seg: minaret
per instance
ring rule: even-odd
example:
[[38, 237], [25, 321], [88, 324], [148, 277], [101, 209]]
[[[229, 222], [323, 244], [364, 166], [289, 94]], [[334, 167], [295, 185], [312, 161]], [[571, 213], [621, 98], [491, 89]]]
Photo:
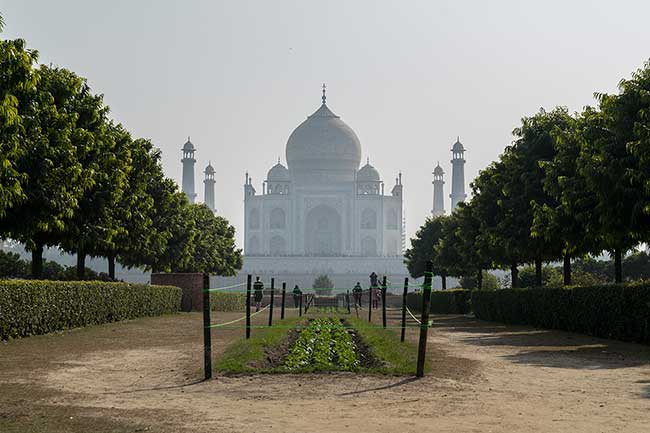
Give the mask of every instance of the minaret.
[[197, 162], [194, 158], [195, 146], [191, 143], [189, 135], [187, 142], [183, 145], [182, 152], [183, 157], [181, 161], [183, 165], [183, 169], [182, 190], [186, 195], [190, 203], [194, 203], [196, 198], [194, 176], [194, 164]]
[[215, 171], [210, 162], [206, 168], [204, 172], [205, 176], [204, 183], [205, 187], [204, 194], [204, 200], [206, 205], [215, 213], [215, 179], [214, 177]]
[[444, 182], [443, 178], [444, 172], [438, 161], [438, 164], [435, 168], [433, 172], [433, 204], [432, 215], [435, 217], [440, 216], [445, 214], [444, 205], [444, 195], [443, 188]]
[[464, 201], [466, 197], [464, 179], [464, 166], [465, 162], [464, 155], [465, 150], [458, 137], [452, 148], [452, 187], [450, 196], [451, 200], [451, 212], [455, 209], [459, 203]]

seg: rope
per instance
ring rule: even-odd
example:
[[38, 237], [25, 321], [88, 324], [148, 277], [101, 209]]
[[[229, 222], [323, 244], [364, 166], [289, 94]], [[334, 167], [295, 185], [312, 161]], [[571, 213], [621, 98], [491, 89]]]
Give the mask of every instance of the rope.
[[407, 306], [406, 309], [406, 310], [411, 317], [412, 318], [419, 324], [421, 324], [421, 321], [414, 316], [411, 311]]
[[244, 282], [243, 282], [241, 283], [229, 286], [221, 287], [217, 288], [213, 288], [205, 290], [206, 292], [210, 292], [224, 290], [230, 289], [242, 286], [248, 283]]
[[[232, 324], [240, 321], [245, 319], [247, 315], [245, 315], [241, 317], [232, 321], [219, 324], [216, 324], [208, 326], [210, 328], [224, 327], [224, 326]], [[270, 304], [258, 311], [250, 315], [251, 318], [269, 308]]]

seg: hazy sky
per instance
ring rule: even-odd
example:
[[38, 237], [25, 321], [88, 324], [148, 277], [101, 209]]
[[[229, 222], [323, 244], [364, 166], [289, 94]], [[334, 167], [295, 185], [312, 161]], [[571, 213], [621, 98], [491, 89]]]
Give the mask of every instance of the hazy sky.
[[40, 62], [64, 66], [87, 78], [94, 91], [104, 94], [113, 116], [137, 137], [149, 137], [162, 151], [166, 174], [181, 182], [180, 148], [189, 134], [197, 148], [197, 192], [203, 201], [203, 169], [210, 159], [217, 170], [216, 209], [236, 226], [241, 241], [244, 173], [249, 170], [259, 192], [264, 177], [279, 155], [284, 163], [285, 143], [292, 130], [320, 105], [320, 85], [327, 82], [329, 107], [354, 129], [361, 140], [363, 152], [380, 171], [389, 191], [397, 172], [402, 170], [408, 235], [412, 235], [432, 209], [432, 170], [439, 159], [447, 174], [446, 195], [450, 194], [450, 148], [458, 134], [467, 149], [466, 184], [511, 142], [511, 132], [521, 117], [560, 104], [575, 110], [593, 102], [593, 91], [614, 92], [618, 81], [640, 66], [650, 55], [650, 1], [404, 1], [270, 1], [264, 1], [62, 0], [52, 1], [0, 0], [0, 7], [6, 22], [4, 38], [22, 37], [40, 53]]

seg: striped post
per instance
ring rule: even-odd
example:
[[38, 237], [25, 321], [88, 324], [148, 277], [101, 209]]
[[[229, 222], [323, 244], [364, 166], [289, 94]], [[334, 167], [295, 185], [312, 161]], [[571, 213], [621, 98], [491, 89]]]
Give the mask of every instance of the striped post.
[[268, 327], [272, 326], [273, 317], [274, 301], [274, 278], [271, 278], [271, 288], [270, 299], [269, 314]]
[[286, 282], [283, 282], [282, 285], [282, 289], [281, 308], [281, 320], [283, 320], [285, 316], [285, 307], [286, 287]]
[[408, 276], [404, 281], [403, 298], [402, 313], [401, 336], [401, 342], [405, 342], [406, 320], [407, 297], [408, 293]]
[[203, 304], [204, 346], [204, 370], [205, 380], [211, 379], [212, 375], [211, 339], [211, 332], [210, 323], [211, 325], [210, 309], [209, 274], [203, 274]]
[[248, 274], [247, 278], [246, 301], [246, 339], [250, 339], [251, 327], [251, 295], [252, 275]]
[[426, 261], [425, 268], [423, 290], [422, 307], [418, 353], [416, 377], [423, 377], [424, 373], [424, 367], [426, 355], [426, 349], [428, 333], [431, 290], [432, 276], [432, 261]]

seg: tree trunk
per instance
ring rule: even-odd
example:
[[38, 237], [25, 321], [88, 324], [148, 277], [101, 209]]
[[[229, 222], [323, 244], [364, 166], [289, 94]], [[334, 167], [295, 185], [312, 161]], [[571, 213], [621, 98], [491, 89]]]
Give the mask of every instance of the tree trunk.
[[569, 287], [572, 283], [571, 279], [572, 279], [571, 257], [568, 255], [564, 255], [563, 271], [564, 281], [564, 285]]
[[33, 278], [42, 278], [43, 254], [43, 245], [38, 243], [32, 251], [31, 273]]
[[514, 262], [511, 265], [511, 287], [514, 288], [518, 288], [519, 284], [518, 277], [518, 273], [517, 264], [518, 263]]
[[442, 275], [441, 278], [442, 290], [446, 290], [446, 285], [447, 287], [446, 280], [446, 275]]
[[77, 278], [80, 280], [84, 279], [85, 275], [85, 261], [86, 255], [81, 248], [77, 253], [77, 264], [76, 268], [77, 274]]
[[108, 271], [109, 277], [113, 280], [115, 280], [115, 258], [114, 256], [110, 256], [106, 259], [108, 259]]
[[615, 283], [622, 283], [622, 253], [620, 249], [615, 249], [614, 253], [615, 263]]
[[478, 270], [477, 279], [477, 288], [478, 290], [482, 290], [483, 283], [482, 270], [480, 269]]
[[542, 261], [540, 258], [536, 258], [535, 261], [536, 284], [537, 287], [541, 287], [543, 285], [542, 266]]

